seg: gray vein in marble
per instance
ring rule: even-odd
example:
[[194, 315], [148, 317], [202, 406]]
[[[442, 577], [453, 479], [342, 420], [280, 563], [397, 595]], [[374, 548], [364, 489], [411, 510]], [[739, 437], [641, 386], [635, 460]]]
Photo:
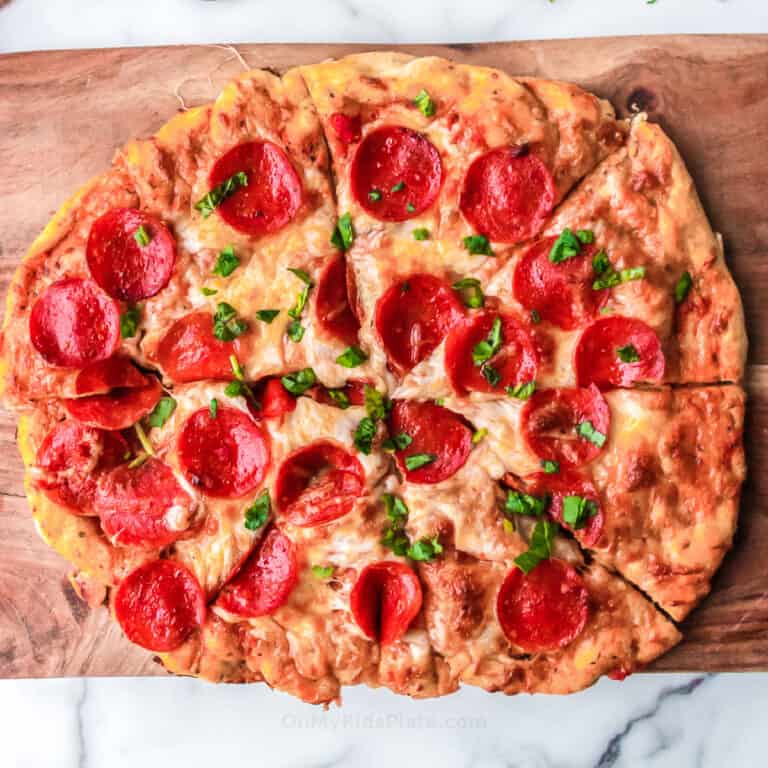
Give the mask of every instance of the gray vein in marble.
[[78, 744], [78, 753], [77, 764], [78, 768], [86, 768], [87, 764], [87, 752], [86, 747], [84, 709], [86, 702], [88, 691], [88, 683], [87, 678], [82, 678], [81, 692], [76, 702], [76, 717]]
[[[652, 707], [645, 712], [628, 720], [623, 729], [611, 738], [596, 764], [594, 768], [611, 768], [616, 765], [620, 758], [623, 743], [637, 725], [653, 720], [660, 712], [664, 705], [669, 699], [681, 696], [689, 696], [714, 675], [708, 674], [694, 679], [682, 685], [663, 689], [658, 695]], [[673, 742], [660, 733], [658, 746], [646, 757], [650, 758], [668, 749]]]

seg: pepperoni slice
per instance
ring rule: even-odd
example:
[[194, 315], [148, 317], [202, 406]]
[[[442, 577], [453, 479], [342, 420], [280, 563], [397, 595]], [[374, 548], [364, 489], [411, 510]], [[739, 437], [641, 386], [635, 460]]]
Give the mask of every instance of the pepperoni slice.
[[369, 214], [382, 221], [402, 221], [419, 215], [431, 206], [437, 198], [442, 182], [442, 165], [438, 149], [422, 134], [403, 126], [384, 126], [368, 134], [359, 145], [352, 162], [351, 171], [351, 185], [354, 198]]
[[293, 452], [282, 464], [278, 472], [275, 488], [277, 507], [291, 523], [304, 527], [315, 527], [335, 520], [351, 511], [357, 498], [365, 494], [365, 472], [357, 458], [342, 448], [328, 441], [319, 441]]
[[262, 481], [269, 466], [270, 454], [268, 435], [247, 414], [233, 408], [220, 406], [214, 419], [208, 407], [198, 410], [187, 418], [178, 440], [178, 449], [181, 466], [187, 479], [204, 493], [214, 497], [230, 498], [242, 496], [256, 488]]
[[[535, 380], [538, 364], [538, 356], [531, 334], [513, 317], [491, 312], [477, 313], [453, 330], [446, 340], [445, 357], [446, 370], [452, 386], [457, 393], [464, 394], [468, 391], [491, 392], [503, 392], [505, 387], [529, 382]], [[473, 350], [477, 344], [488, 338], [497, 317], [501, 319], [501, 346], [498, 352], [485, 363], [499, 376], [494, 386], [483, 374], [483, 369], [473, 361]]]
[[224, 610], [237, 615], [251, 618], [272, 614], [286, 602], [298, 580], [298, 569], [296, 553], [291, 540], [275, 527], [269, 530], [246, 562], [231, 581], [223, 588], [215, 604]]
[[263, 387], [256, 387], [256, 396], [261, 405], [261, 409], [251, 413], [257, 418], [278, 418], [296, 409], [297, 399], [286, 390], [278, 376], [266, 380]]
[[109, 358], [120, 344], [119, 309], [117, 303], [105, 294], [94, 281], [76, 278], [66, 278], [51, 284], [35, 302], [30, 315], [30, 337], [33, 345], [47, 363], [54, 366], [76, 368]]
[[[551, 498], [546, 512], [562, 526], [573, 531], [581, 543], [589, 547], [594, 546], [598, 542], [604, 526], [604, 515], [599, 495], [593, 483], [573, 472], [564, 470], [556, 474], [537, 473], [527, 478], [526, 482], [530, 493], [540, 496], [548, 494]], [[563, 501], [566, 496], [579, 496], [594, 503], [597, 510], [596, 514], [587, 518], [585, 525], [578, 529], [573, 529], [563, 518]]]
[[160, 341], [156, 354], [158, 362], [168, 377], [177, 383], [196, 381], [206, 378], [224, 380], [230, 379], [232, 375], [230, 356], [237, 353], [238, 342], [222, 342], [213, 335], [213, 316], [206, 312], [196, 312], [177, 319]]
[[77, 395], [86, 395], [103, 394], [117, 388], [139, 388], [147, 386], [148, 382], [147, 378], [127, 357], [113, 356], [106, 360], [91, 364], [80, 371], [75, 380], [75, 391]]
[[[443, 407], [430, 402], [396, 401], [389, 416], [388, 424], [390, 435], [408, 434], [412, 439], [408, 447], [395, 453], [398, 466], [407, 481], [422, 484], [438, 483], [450, 477], [464, 465], [472, 449], [472, 431], [461, 416]], [[417, 455], [426, 455], [435, 458], [421, 467], [408, 470], [406, 460]]]
[[109, 470], [123, 461], [129, 445], [119, 433], [106, 432], [69, 421], [58, 424], [45, 437], [36, 455], [36, 465], [41, 475], [35, 479], [35, 484], [55, 503], [63, 505], [76, 514], [93, 514], [93, 501], [99, 474]]
[[541, 318], [565, 330], [572, 330], [582, 326], [598, 315], [600, 309], [608, 299], [608, 291], [596, 291], [591, 288], [595, 278], [592, 261], [597, 249], [594, 244], [583, 245], [579, 255], [558, 263], [551, 263], [549, 255], [557, 238], [551, 237], [537, 242], [527, 250], [516, 267], [513, 280], [513, 290], [516, 300], [529, 310], [538, 312]]
[[316, 294], [316, 310], [318, 322], [321, 328], [335, 338], [348, 345], [357, 345], [358, 339], [359, 323], [351, 308], [348, 294], [346, 261], [342, 255], [332, 261], [321, 275]]
[[552, 210], [556, 199], [556, 186], [551, 172], [539, 157], [518, 147], [507, 146], [493, 149], [474, 160], [466, 173], [459, 201], [460, 210], [473, 228], [491, 240], [504, 243], [516, 243], [535, 236]]
[[329, 119], [330, 124], [339, 141], [345, 144], [350, 144], [359, 141], [361, 137], [361, 119], [359, 115], [353, 116], [347, 115], [343, 113], [333, 113]]
[[529, 653], [549, 651], [564, 647], [574, 640], [584, 629], [589, 613], [589, 594], [581, 577], [573, 567], [560, 560], [550, 559], [542, 562], [526, 575], [516, 567], [511, 570], [501, 586], [497, 600], [497, 616], [502, 629], [509, 642]]
[[612, 316], [597, 320], [582, 333], [575, 352], [575, 364], [578, 385], [583, 387], [594, 384], [603, 389], [628, 386], [636, 382], [658, 382], [663, 379], [665, 368], [665, 359], [658, 336], [652, 328], [639, 319], [620, 316]]
[[162, 395], [162, 387], [155, 377], [145, 376], [144, 387], [118, 387], [105, 394], [101, 394], [64, 400], [64, 407], [71, 416], [82, 423], [108, 430], [118, 430], [130, 427], [152, 411]]
[[132, 642], [148, 650], [159, 652], [169, 652], [179, 647], [193, 631], [203, 624], [206, 614], [205, 595], [195, 576], [182, 564], [169, 560], [156, 560], [138, 567], [122, 580], [115, 594], [114, 605], [115, 616], [127, 638]]
[[150, 458], [138, 467], [130, 468], [128, 464], [123, 464], [100, 477], [94, 500], [94, 508], [100, 517], [103, 531], [114, 545], [160, 548], [167, 546], [185, 535], [190, 526], [196, 506], [194, 501], [180, 485], [169, 466], [156, 458]]
[[[92, 277], [111, 297], [124, 301], [135, 302], [155, 295], [166, 286], [169, 281], [176, 262], [176, 241], [164, 223], [151, 214], [133, 208], [117, 208], [109, 211], [97, 219], [91, 227], [86, 248], [86, 260]], [[146, 245], [141, 245], [137, 239], [137, 231], [148, 238]]]
[[366, 385], [370, 385], [370, 382], [362, 380], [349, 380], [341, 388], [328, 388], [322, 385], [317, 385], [307, 390], [306, 394], [311, 397], [317, 402], [322, 404], [341, 407], [339, 400], [344, 398], [334, 397], [333, 393], [342, 393], [347, 399], [349, 406], [359, 406], [364, 405], [364, 394]]
[[209, 176], [210, 189], [214, 188], [241, 172], [246, 172], [249, 184], [238, 188], [215, 209], [224, 221], [238, 231], [251, 235], [258, 236], [273, 233], [281, 229], [294, 218], [302, 202], [303, 194], [301, 181], [289, 158], [281, 148], [269, 141], [255, 141], [241, 144], [231, 149], [216, 162]]
[[390, 363], [402, 372], [407, 372], [422, 360], [428, 357], [452, 328], [460, 323], [464, 316], [464, 309], [456, 294], [446, 282], [428, 274], [415, 274], [392, 285], [377, 303], [375, 320], [376, 328]]
[[422, 589], [418, 578], [412, 569], [402, 563], [393, 561], [384, 561], [369, 565], [363, 569], [351, 593], [350, 599], [352, 614], [357, 624], [370, 639], [378, 641], [383, 645], [394, 643], [403, 636], [421, 609], [422, 601]]
[[593, 441], [577, 433], [578, 425], [589, 422], [594, 430], [607, 438], [610, 425], [610, 409], [605, 399], [596, 386], [584, 389], [552, 389], [535, 392], [524, 407], [521, 417], [524, 435], [532, 451], [541, 458], [560, 462], [563, 467], [576, 467], [593, 460], [603, 449]]

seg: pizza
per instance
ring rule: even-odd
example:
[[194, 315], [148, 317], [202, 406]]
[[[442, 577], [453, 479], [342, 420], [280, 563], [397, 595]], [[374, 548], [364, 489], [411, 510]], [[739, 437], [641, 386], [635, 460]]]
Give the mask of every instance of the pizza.
[[620, 121], [608, 103], [570, 83], [509, 76], [500, 70], [378, 51], [276, 73], [248, 71], [229, 84], [214, 103], [179, 113], [149, 139], [132, 141], [116, 153], [112, 166], [67, 201], [31, 247], [11, 282], [1, 341], [3, 400], [16, 414], [29, 505], [42, 538], [72, 563], [71, 584], [91, 606], [106, 605], [128, 640], [156, 655], [170, 672], [224, 682], [262, 682], [316, 704], [339, 700], [343, 686], [364, 683], [415, 697], [439, 696], [473, 684], [489, 691], [569, 693], [607, 675], [622, 680], [679, 642], [681, 622], [705, 594], [734, 536], [745, 466], [743, 374], [747, 341], [739, 294], [684, 164], [672, 141], [643, 115]]

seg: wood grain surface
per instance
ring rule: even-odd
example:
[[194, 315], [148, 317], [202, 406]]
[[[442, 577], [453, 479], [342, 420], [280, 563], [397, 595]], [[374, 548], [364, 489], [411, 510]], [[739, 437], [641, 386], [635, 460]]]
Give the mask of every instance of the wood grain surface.
[[[742, 293], [750, 336], [747, 430], [746, 434], [749, 468], [736, 544], [716, 578], [712, 593], [684, 624], [685, 642], [654, 665], [655, 670], [768, 670], [768, 472], [768, 363], [768, 218], [765, 201], [768, 172], [768, 36], [677, 36], [648, 38], [637, 37], [535, 42], [401, 47], [409, 53], [442, 55], [462, 62], [491, 65], [519, 75], [536, 75], [573, 81], [611, 100], [621, 116], [642, 108], [672, 136], [686, 159], [715, 228], [724, 235], [727, 258]], [[149, 135], [178, 110], [211, 100], [229, 78], [247, 66], [281, 69], [375, 47], [344, 45], [240, 45], [46, 52], [0, 56], [0, 168], [2, 172], [2, 204], [0, 208], [0, 292], [3, 296], [12, 273], [26, 248], [64, 199], [87, 179], [107, 166], [115, 149], [132, 137]], [[27, 510], [22, 487], [22, 465], [15, 445], [13, 416], [0, 411], [0, 676], [143, 675], [161, 672], [149, 654], [129, 645], [103, 609], [92, 611], [79, 602], [66, 580], [67, 564], [38, 538]]]

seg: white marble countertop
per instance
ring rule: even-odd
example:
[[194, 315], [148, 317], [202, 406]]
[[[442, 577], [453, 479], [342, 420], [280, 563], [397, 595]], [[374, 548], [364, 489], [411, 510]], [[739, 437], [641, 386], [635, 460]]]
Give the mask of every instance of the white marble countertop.
[[[637, 675], [620, 684], [605, 680], [586, 692], [566, 698], [537, 696], [506, 699], [469, 689], [440, 701], [412, 702], [383, 691], [350, 690], [343, 707], [324, 712], [259, 686], [219, 687], [184, 679], [120, 679], [0, 681], [0, 767], [5, 768], [113, 768], [155, 766], [192, 768], [230, 764], [311, 768], [315, 766], [421, 766], [499, 768], [686, 766], [765, 766], [764, 729], [768, 712], [768, 674], [734, 675]], [[0, 0], [0, 52], [40, 49], [178, 43], [320, 41], [395, 43], [469, 41], [684, 32], [768, 32], [765, 0], [658, 0], [654, 6], [643, 0], [419, 0], [131, 0]]]

